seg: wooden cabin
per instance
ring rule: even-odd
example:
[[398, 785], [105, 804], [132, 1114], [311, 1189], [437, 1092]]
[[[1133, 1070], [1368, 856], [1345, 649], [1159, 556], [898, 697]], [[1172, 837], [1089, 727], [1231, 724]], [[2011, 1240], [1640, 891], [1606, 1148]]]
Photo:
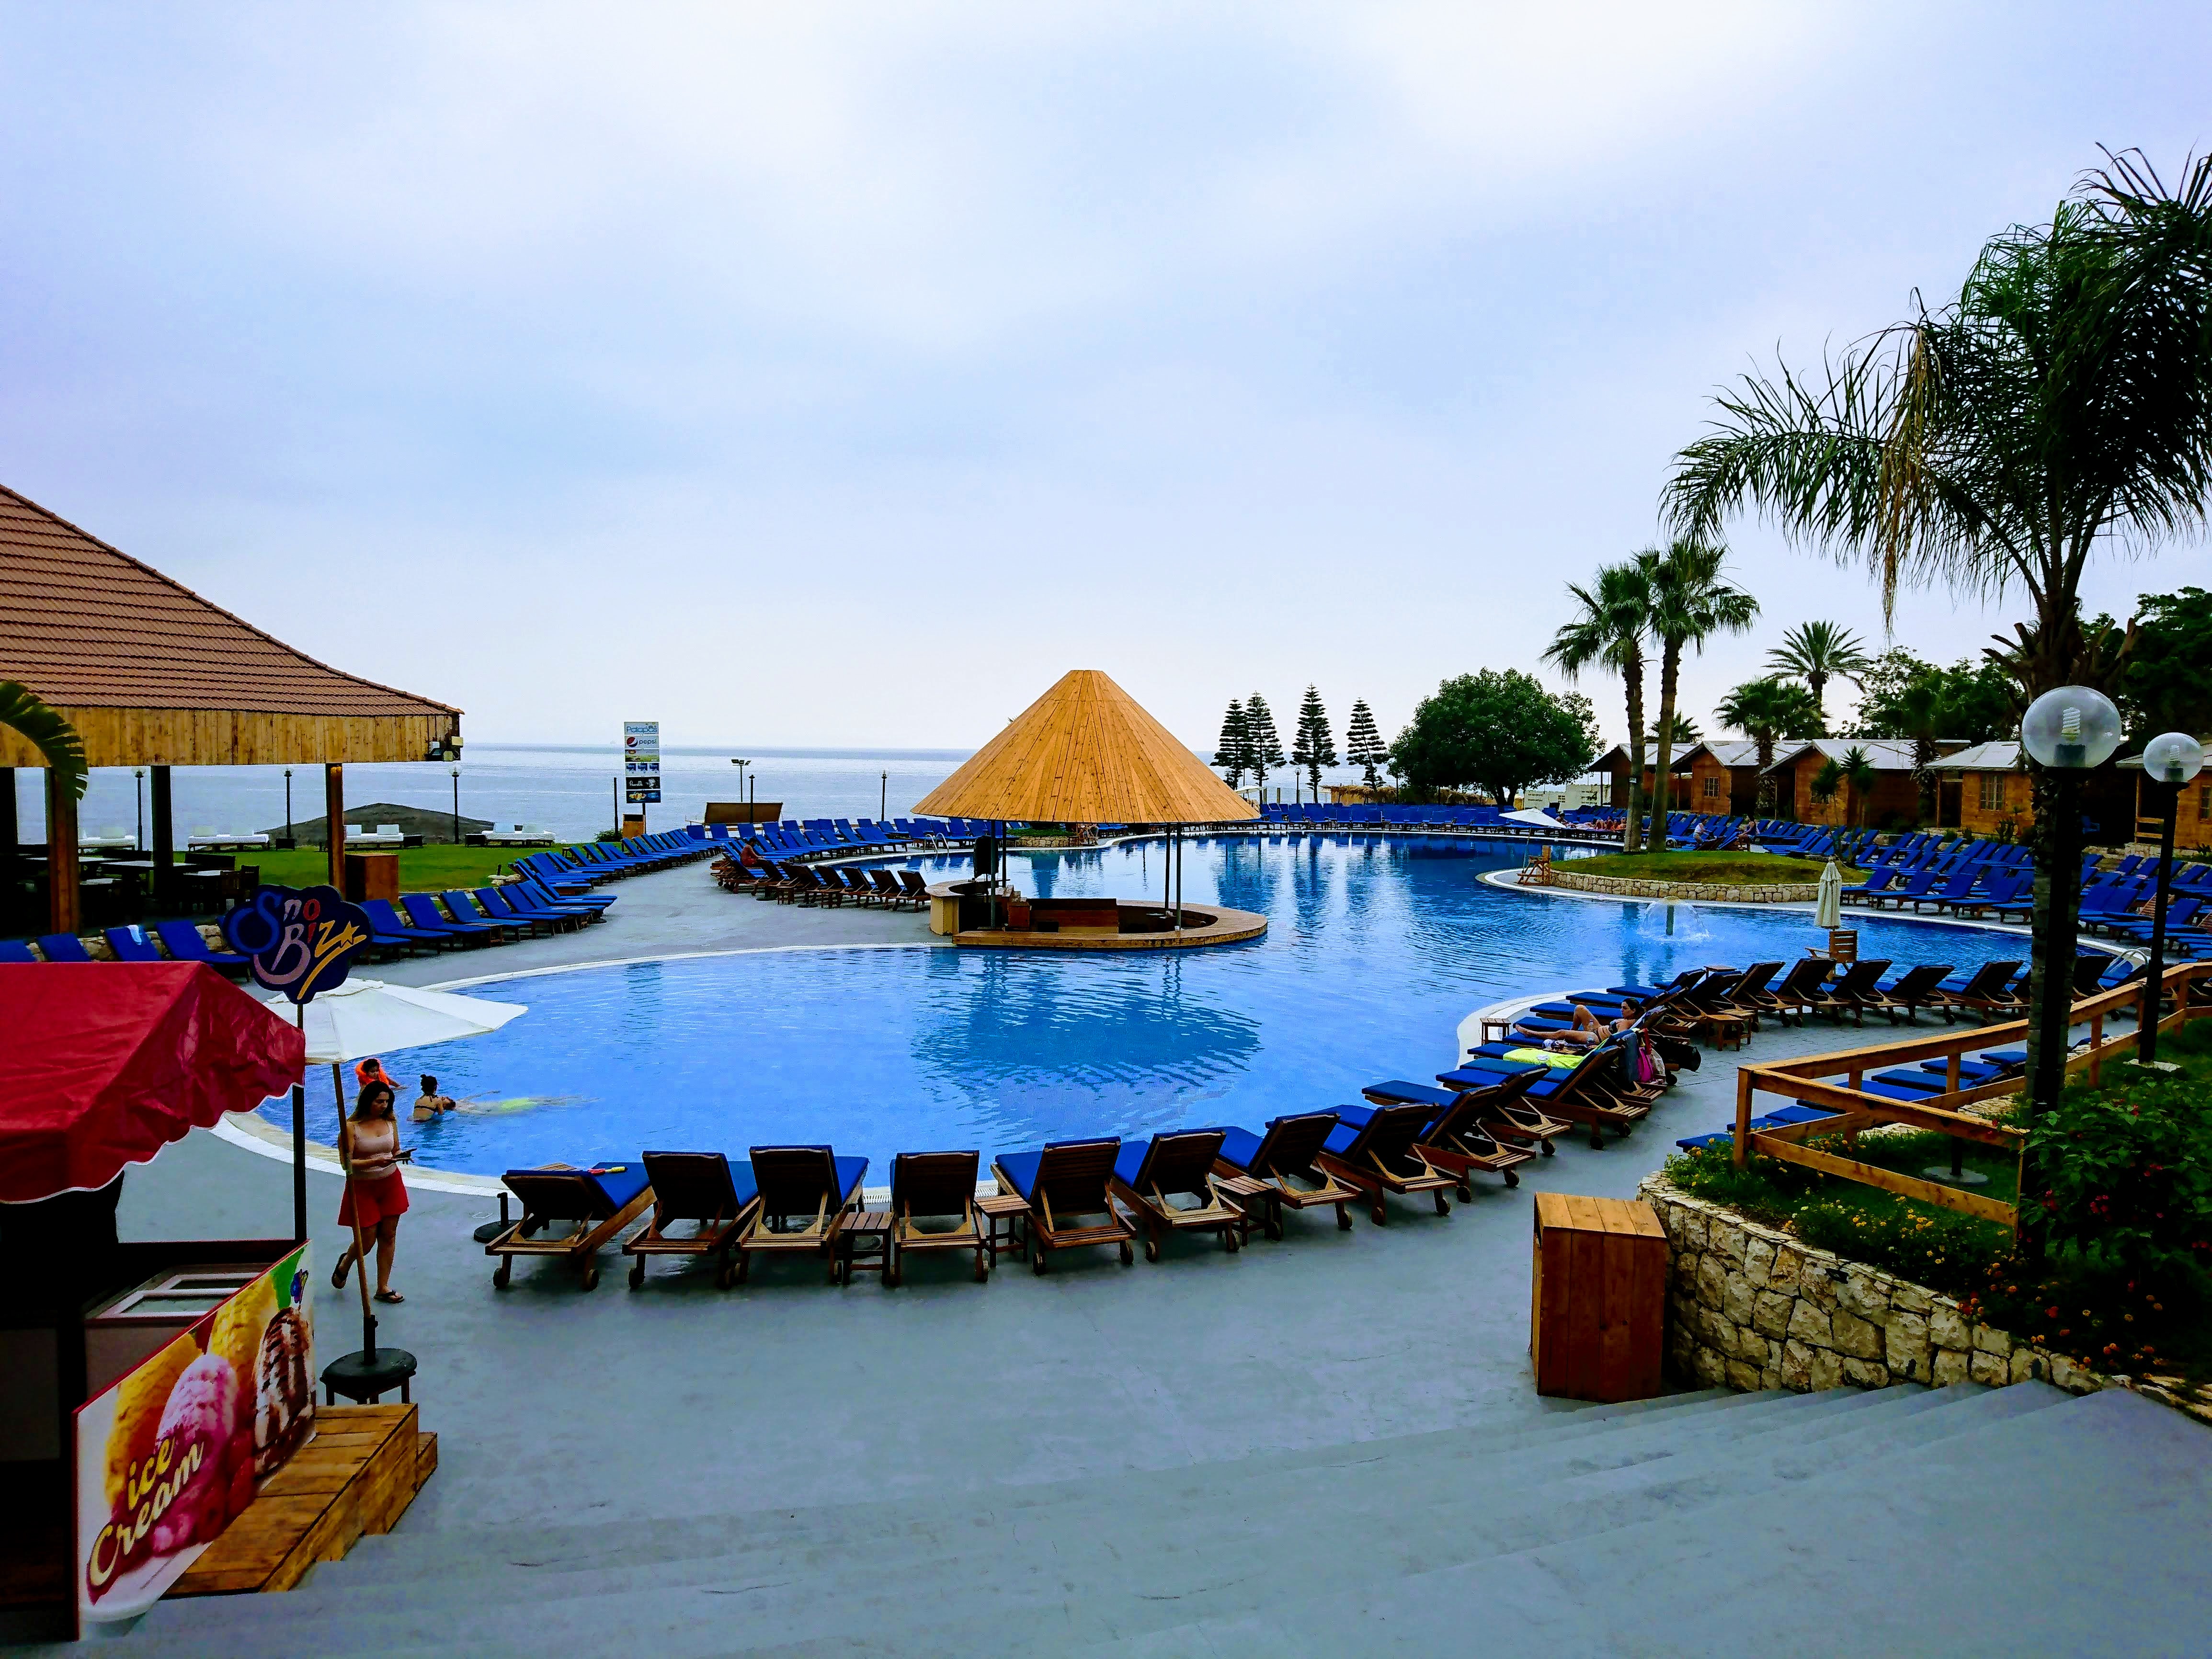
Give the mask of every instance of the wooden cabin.
[[2016, 838], [2033, 825], [2032, 781], [2021, 763], [2019, 743], [2008, 740], [1984, 743], [1955, 752], [1938, 763], [1936, 827], [1963, 830], [1980, 837], [2008, 834]]
[[[2209, 764], [2193, 781], [2181, 787], [2175, 802], [2175, 847], [2179, 858], [2212, 846], [2212, 764]], [[2132, 773], [2135, 794], [2135, 838], [2140, 842], [2156, 842], [2161, 835], [2166, 789], [2144, 775], [2140, 756], [2119, 763], [2122, 769]], [[2212, 738], [2199, 738], [2209, 757], [2212, 757]]]
[[[1886, 819], [1917, 823], [1923, 816], [1920, 787], [1914, 771], [1911, 743], [1899, 739], [1818, 738], [1781, 745], [1767, 775], [1774, 781], [1777, 813], [1811, 824], [1880, 826]], [[1863, 750], [1876, 775], [1875, 787], [1863, 797], [1856, 788], [1843, 788], [1826, 804], [1814, 799], [1813, 781], [1830, 759], [1838, 762], [1854, 747]], [[1950, 742], [1938, 746], [1955, 751], [1965, 745]]]
[[1713, 739], [1698, 742], [1684, 753], [1675, 763], [1685, 775], [1677, 786], [1677, 810], [1720, 816], [1743, 816], [1755, 813], [1760, 778], [1757, 743], [1750, 740]]

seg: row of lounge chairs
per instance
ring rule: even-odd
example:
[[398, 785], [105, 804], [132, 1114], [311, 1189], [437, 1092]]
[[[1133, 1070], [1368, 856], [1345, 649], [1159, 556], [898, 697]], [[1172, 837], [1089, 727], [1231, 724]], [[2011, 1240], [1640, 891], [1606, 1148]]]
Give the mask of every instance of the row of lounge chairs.
[[840, 906], [847, 902], [896, 909], [924, 909], [928, 904], [927, 887], [919, 872], [768, 862], [756, 866], [726, 858], [712, 867], [718, 884], [728, 891], [750, 893], [755, 898], [800, 904]]
[[[975, 1278], [987, 1279], [997, 1255], [1012, 1251], [1042, 1275], [1057, 1251], [1107, 1246], [1131, 1263], [1138, 1243], [1156, 1261], [1170, 1237], [1209, 1234], [1234, 1253], [1255, 1235], [1283, 1238], [1285, 1212], [1328, 1208], [1344, 1230], [1357, 1203], [1383, 1225], [1389, 1199], [1429, 1198], [1438, 1214], [1449, 1214], [1450, 1193], [1468, 1200], [1474, 1174], [1494, 1174], [1517, 1186], [1517, 1170], [1571, 1126], [1526, 1103], [1543, 1079], [1526, 1067], [1510, 1075], [1485, 1073], [1448, 1090], [1382, 1083], [1364, 1091], [1368, 1104], [1280, 1116], [1255, 1131], [1233, 1126], [1161, 1133], [1142, 1140], [1090, 1137], [997, 1156], [989, 1166], [998, 1198], [977, 1196], [978, 1152], [900, 1153], [893, 1160], [887, 1212], [866, 1212], [860, 1188], [868, 1164], [823, 1146], [755, 1146], [742, 1164], [719, 1152], [647, 1151], [636, 1164], [508, 1170], [504, 1184], [524, 1211], [485, 1243], [496, 1287], [508, 1285], [516, 1257], [552, 1258], [577, 1268], [586, 1290], [598, 1282], [597, 1254], [618, 1239], [635, 1289], [656, 1255], [712, 1259], [720, 1287], [744, 1282], [755, 1255], [798, 1252], [823, 1259], [832, 1283], [850, 1282], [858, 1235], [878, 1238], [884, 1284], [900, 1284], [906, 1255], [939, 1249], [971, 1252]], [[1012, 1224], [1000, 1235], [991, 1215]]]

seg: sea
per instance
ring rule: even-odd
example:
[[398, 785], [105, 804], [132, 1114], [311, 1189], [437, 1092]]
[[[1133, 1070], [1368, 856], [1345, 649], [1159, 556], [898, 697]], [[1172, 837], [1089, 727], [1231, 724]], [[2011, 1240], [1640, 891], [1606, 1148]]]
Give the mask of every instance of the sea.
[[[345, 799], [356, 806], [385, 802], [545, 830], [564, 841], [586, 840], [618, 823], [622, 759], [619, 745], [486, 744], [469, 744], [460, 762], [349, 765], [345, 771]], [[663, 749], [662, 801], [644, 808], [650, 831], [699, 822], [708, 802], [740, 800], [739, 777], [753, 800], [781, 803], [784, 817], [894, 817], [904, 816], [972, 752], [965, 750], [718, 749]], [[287, 823], [323, 817], [323, 778], [319, 767], [177, 767], [172, 775], [173, 821], [178, 836], [283, 831]], [[133, 834], [146, 845], [146, 781], [125, 769], [96, 769], [78, 814], [86, 835]], [[28, 843], [45, 839], [41, 774], [21, 768], [15, 773], [21, 840]], [[1304, 786], [1285, 772], [1272, 776], [1267, 794], [1288, 799]], [[1324, 783], [1357, 781], [1356, 771], [1334, 768], [1323, 772]]]

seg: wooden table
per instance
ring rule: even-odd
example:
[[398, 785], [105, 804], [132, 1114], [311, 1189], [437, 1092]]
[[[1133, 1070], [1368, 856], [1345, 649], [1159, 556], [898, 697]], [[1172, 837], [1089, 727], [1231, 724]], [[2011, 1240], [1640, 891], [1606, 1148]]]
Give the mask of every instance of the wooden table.
[[1261, 1228], [1270, 1240], [1282, 1237], [1279, 1190], [1272, 1184], [1247, 1175], [1216, 1176], [1212, 1179], [1215, 1190], [1235, 1200], [1243, 1216], [1239, 1227], [1239, 1244], [1248, 1243], [1254, 1228]]
[[1000, 1255], [1012, 1253], [1019, 1260], [1027, 1260], [1028, 1243], [1026, 1224], [1028, 1212], [1026, 1201], [1012, 1194], [992, 1194], [976, 1199], [977, 1212], [985, 1220], [987, 1249], [994, 1267]]
[[1541, 1395], [1614, 1402], [1649, 1398], [1661, 1393], [1668, 1259], [1667, 1237], [1650, 1203], [1546, 1192], [1535, 1194], [1531, 1346], [1537, 1391]]
[[893, 1212], [887, 1211], [865, 1211], [848, 1219], [839, 1230], [837, 1247], [840, 1283], [849, 1284], [854, 1271], [884, 1273], [890, 1257], [890, 1239], [894, 1222]]

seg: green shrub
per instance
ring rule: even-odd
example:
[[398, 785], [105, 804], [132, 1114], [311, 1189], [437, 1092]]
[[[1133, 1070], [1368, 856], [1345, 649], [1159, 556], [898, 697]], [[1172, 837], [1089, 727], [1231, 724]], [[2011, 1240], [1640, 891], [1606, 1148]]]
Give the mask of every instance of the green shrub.
[[[2212, 1108], [2202, 1076], [2129, 1077], [2125, 1066], [2107, 1067], [2103, 1089], [2069, 1088], [2038, 1122], [2029, 1139], [2041, 1184], [2022, 1214], [2053, 1253], [2076, 1253], [2089, 1268], [2155, 1282], [2212, 1267]], [[2176, 1035], [2177, 1056], [2201, 1054], [2212, 1035], [2203, 1022]]]
[[1992, 1267], [2012, 1255], [2012, 1241], [2008, 1231], [1972, 1217], [1904, 1202], [1881, 1210], [1860, 1203], [1818, 1199], [1798, 1208], [1795, 1217], [1795, 1231], [1807, 1243], [1869, 1265], [1931, 1288], [1951, 1292], [1971, 1292], [1986, 1286]]

